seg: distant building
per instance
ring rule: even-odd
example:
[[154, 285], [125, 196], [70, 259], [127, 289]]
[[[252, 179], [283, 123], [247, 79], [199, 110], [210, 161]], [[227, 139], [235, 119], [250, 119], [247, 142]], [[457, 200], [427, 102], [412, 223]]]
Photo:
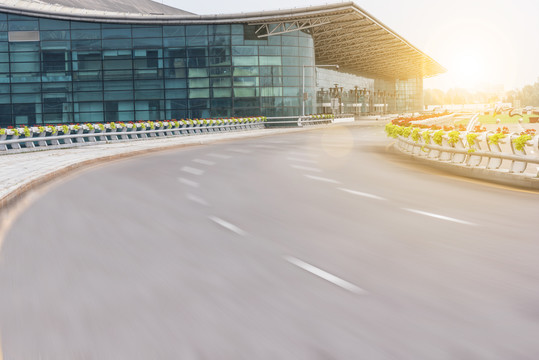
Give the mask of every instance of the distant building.
[[443, 67], [352, 2], [297, 9], [226, 15], [197, 15], [147, 0], [4, 0], [0, 5], [0, 126], [32, 124], [98, 122], [266, 115], [271, 116], [294, 116], [319, 112], [372, 113], [418, 111], [422, 109], [423, 78], [444, 72]]

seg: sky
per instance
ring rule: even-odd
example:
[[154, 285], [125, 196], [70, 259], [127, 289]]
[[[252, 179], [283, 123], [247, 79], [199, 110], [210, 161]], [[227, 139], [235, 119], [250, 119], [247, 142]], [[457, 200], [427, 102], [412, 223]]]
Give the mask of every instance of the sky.
[[[504, 90], [518, 89], [528, 84], [533, 84], [539, 77], [539, 0], [357, 0], [355, 3], [446, 68], [448, 73], [424, 80], [424, 88], [436, 88], [446, 91], [451, 88], [463, 88], [472, 91], [480, 91], [490, 86], [503, 85]], [[156, 1], [198, 14], [219, 14], [295, 8], [299, 8], [337, 2], [310, 0], [274, 0], [270, 2], [256, 2], [244, 0], [221, 1], [211, 0], [196, 2], [189, 2], [178, 0], [156, 0]]]

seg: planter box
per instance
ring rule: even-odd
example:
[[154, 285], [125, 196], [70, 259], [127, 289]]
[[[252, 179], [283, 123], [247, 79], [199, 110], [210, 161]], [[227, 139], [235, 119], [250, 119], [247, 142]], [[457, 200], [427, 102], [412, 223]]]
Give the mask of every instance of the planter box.
[[539, 116], [530, 116], [529, 118], [529, 122], [532, 123], [539, 123]]

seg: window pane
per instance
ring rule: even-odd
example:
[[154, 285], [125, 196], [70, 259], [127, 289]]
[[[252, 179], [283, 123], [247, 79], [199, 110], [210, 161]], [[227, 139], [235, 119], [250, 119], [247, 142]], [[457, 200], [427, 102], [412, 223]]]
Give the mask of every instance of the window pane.
[[238, 66], [258, 66], [258, 57], [256, 56], [251, 56], [253, 57], [247, 56], [239, 57], [234, 55], [233, 60], [233, 65]]

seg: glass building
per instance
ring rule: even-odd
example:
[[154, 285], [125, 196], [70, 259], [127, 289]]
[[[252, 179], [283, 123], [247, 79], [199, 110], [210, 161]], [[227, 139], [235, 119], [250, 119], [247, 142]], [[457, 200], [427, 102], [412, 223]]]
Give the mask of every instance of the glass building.
[[[101, 0], [86, 6], [92, 10], [82, 8], [83, 0], [51, 0], [50, 4], [28, 0], [6, 0], [0, 6], [0, 127], [21, 125], [150, 120], [244, 116], [260, 116], [277, 117], [316, 113], [348, 113], [361, 114], [412, 111], [422, 110], [422, 78], [446, 71], [431, 59], [410, 45], [372, 17], [376, 29], [386, 33], [386, 39], [400, 41], [409, 53], [387, 52], [382, 63], [363, 48], [377, 45], [361, 39], [352, 42], [345, 52], [333, 50], [331, 26], [340, 26], [339, 21], [347, 17], [356, 19], [357, 25], [348, 29], [356, 39], [364, 30], [366, 13], [351, 3], [255, 14], [200, 16], [146, 0], [137, 0], [128, 2]], [[333, 31], [339, 39], [346, 40], [348, 35]]]

